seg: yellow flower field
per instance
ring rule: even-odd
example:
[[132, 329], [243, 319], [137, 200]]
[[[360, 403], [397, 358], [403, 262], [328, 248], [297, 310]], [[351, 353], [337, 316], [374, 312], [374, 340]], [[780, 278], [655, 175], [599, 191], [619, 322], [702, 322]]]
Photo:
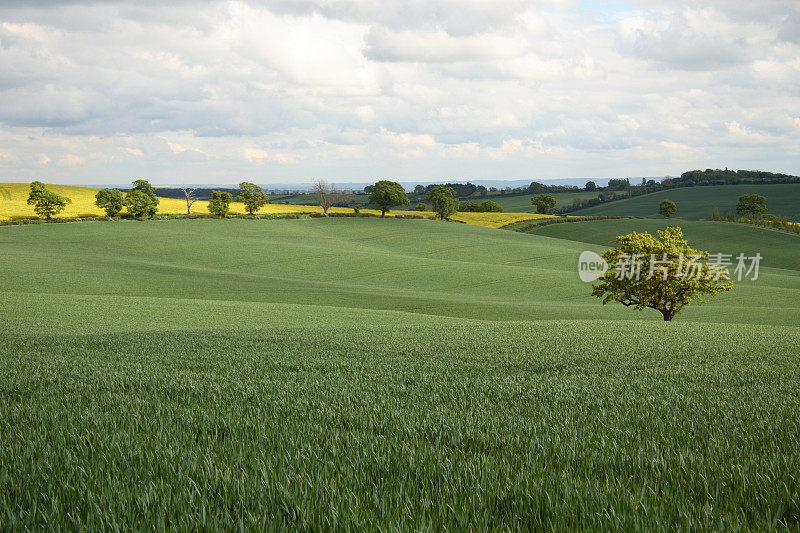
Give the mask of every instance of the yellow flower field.
[[[48, 189], [67, 197], [73, 201], [57, 216], [68, 217], [101, 216], [105, 213], [94, 204], [96, 194], [99, 189], [94, 188], [63, 185], [47, 184]], [[35, 216], [34, 208], [26, 203], [31, 186], [27, 183], [0, 183], [0, 220], [8, 220], [13, 218]], [[467, 212], [456, 214], [451, 218], [470, 224], [496, 228], [515, 222], [553, 216], [528, 213], [478, 213]], [[314, 213], [322, 213], [322, 208], [317, 206], [282, 204], [267, 204], [259, 210], [259, 214]], [[160, 198], [158, 212], [164, 214], [186, 214], [186, 204], [184, 200], [171, 198]], [[196, 201], [192, 207], [192, 213], [207, 214], [208, 201]], [[416, 214], [424, 216], [434, 216], [431, 212], [400, 211], [387, 213], [388, 217], [397, 214]], [[243, 204], [234, 201], [231, 205], [231, 214], [246, 213]], [[333, 213], [352, 213], [353, 209], [333, 207], [328, 210]], [[380, 210], [362, 209], [361, 213], [380, 214]]]

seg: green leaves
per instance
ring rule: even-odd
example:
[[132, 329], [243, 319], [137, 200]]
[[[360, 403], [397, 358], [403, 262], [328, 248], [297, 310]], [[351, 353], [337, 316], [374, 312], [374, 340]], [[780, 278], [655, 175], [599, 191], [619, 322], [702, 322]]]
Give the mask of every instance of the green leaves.
[[432, 205], [432, 210], [436, 213], [440, 220], [442, 220], [457, 212], [458, 201], [455, 197], [455, 190], [448, 186], [436, 185], [426, 192], [426, 200]]
[[34, 205], [34, 210], [38, 215], [50, 220], [52, 216], [61, 212], [71, 200], [52, 191], [46, 188], [44, 184], [38, 181], [33, 181], [30, 186], [30, 193], [27, 202], [30, 205]]
[[125, 198], [119, 190], [106, 188], [107, 189], [101, 189], [95, 196], [95, 204], [106, 211], [107, 216], [114, 217], [118, 215], [125, 206]]
[[387, 180], [380, 180], [372, 186], [368, 187], [369, 193], [369, 202], [377, 206], [381, 211], [383, 217], [391, 207], [409, 204], [409, 200], [402, 186], [398, 183]]
[[248, 182], [243, 182], [239, 184], [239, 189], [236, 197], [237, 201], [244, 204], [249, 214], [251, 215], [258, 211], [262, 206], [266, 204], [269, 198], [258, 185]]
[[221, 217], [225, 217], [229, 211], [230, 205], [232, 201], [232, 195], [228, 192], [214, 190], [211, 192], [208, 207], [208, 211]]
[[728, 273], [701, 261], [708, 258], [708, 252], [697, 250], [688, 246], [679, 227], [669, 227], [659, 232], [657, 238], [648, 233], [634, 233], [617, 237], [618, 246], [602, 254], [610, 268], [593, 288], [592, 295], [602, 299], [604, 304], [615, 301], [638, 310], [652, 308], [662, 313], [665, 321], [669, 321], [686, 306], [693, 301], [704, 302], [703, 297], [715, 295], [732, 289]]
[[531, 198], [531, 204], [537, 207], [537, 213], [546, 214], [556, 205], [556, 201], [552, 194], [548, 193], [544, 193], [538, 195]]
[[155, 189], [145, 180], [138, 179], [133, 182], [134, 187], [126, 194], [125, 203], [129, 213], [139, 219], [143, 219], [151, 217], [157, 212], [159, 200], [155, 193]]

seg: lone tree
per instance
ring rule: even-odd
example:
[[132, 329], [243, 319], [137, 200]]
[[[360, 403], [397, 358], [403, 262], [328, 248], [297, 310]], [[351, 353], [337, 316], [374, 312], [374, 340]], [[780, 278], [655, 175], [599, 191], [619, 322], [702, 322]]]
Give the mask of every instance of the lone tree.
[[27, 203], [34, 206], [34, 211], [40, 216], [45, 217], [48, 221], [52, 219], [53, 215], [60, 213], [72, 200], [47, 189], [43, 183], [38, 181], [35, 181], [30, 184], [30, 191]]
[[366, 187], [365, 190], [369, 195], [369, 202], [377, 206], [381, 211], [383, 218], [385, 214], [391, 207], [405, 205], [409, 205], [409, 200], [403, 187], [398, 183], [387, 180], [381, 180], [372, 185]]
[[319, 205], [323, 210], [325, 216], [327, 216], [329, 208], [334, 204], [337, 199], [339, 194], [335, 187], [327, 182], [327, 180], [321, 179], [314, 179], [311, 193], [317, 196]]
[[658, 213], [668, 219], [677, 212], [677, 207], [675, 203], [668, 199], [664, 199], [666, 200], [661, 201], [658, 208]]
[[556, 201], [552, 194], [548, 193], [543, 193], [538, 195], [531, 198], [531, 202], [537, 209], [537, 213], [542, 214], [546, 214], [556, 205]]
[[456, 194], [454, 189], [448, 186], [439, 185], [435, 185], [428, 190], [426, 194], [426, 199], [430, 204], [432, 209], [436, 214], [440, 220], [444, 220], [457, 212], [458, 202], [456, 198]]
[[133, 180], [134, 187], [126, 194], [125, 201], [129, 213], [140, 220], [154, 216], [158, 208], [159, 200], [155, 193], [155, 189], [145, 180]]
[[209, 212], [223, 218], [228, 214], [233, 197], [229, 192], [213, 190], [215, 191], [211, 191], [208, 207]]
[[744, 215], [749, 215], [752, 220], [758, 219], [767, 210], [765, 197], [757, 194], [752, 194], [748, 195], [744, 195], [739, 197], [736, 207], [736, 213]]
[[585, 185], [585, 190], [591, 192], [591, 191], [595, 191], [597, 188], [596, 182], [592, 181], [587, 181]]
[[105, 210], [107, 217], [117, 217], [119, 214], [125, 206], [125, 199], [123, 194], [119, 190], [115, 189], [106, 188], [100, 190], [95, 196], [95, 204], [99, 207]]
[[704, 303], [703, 297], [732, 289], [727, 269], [700, 261], [708, 258], [708, 252], [696, 250], [688, 246], [679, 227], [668, 227], [655, 237], [648, 233], [633, 233], [617, 237], [618, 246], [603, 253], [603, 258], [609, 265], [608, 271], [599, 279], [599, 283], [593, 286], [592, 295], [603, 299], [603, 305], [613, 300], [638, 310], [650, 308], [660, 311], [665, 321], [670, 321], [686, 306], [696, 299], [700, 303]]
[[253, 183], [247, 182], [243, 182], [239, 184], [239, 189], [236, 197], [237, 201], [243, 203], [249, 214], [252, 215], [267, 203], [269, 198], [259, 186]]
[[185, 187], [181, 189], [185, 196], [187, 207], [187, 215], [191, 214], [191, 207], [197, 200], [195, 194], [195, 190], [196, 189], [192, 188]]

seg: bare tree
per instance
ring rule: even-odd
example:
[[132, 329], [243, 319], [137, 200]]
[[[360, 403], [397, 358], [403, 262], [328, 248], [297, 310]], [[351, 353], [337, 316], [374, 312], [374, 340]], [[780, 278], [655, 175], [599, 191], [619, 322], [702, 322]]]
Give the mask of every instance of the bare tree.
[[187, 209], [187, 214], [190, 214], [191, 206], [198, 200], [195, 196], [195, 189], [186, 187], [181, 189], [186, 197]]
[[317, 195], [319, 204], [322, 208], [325, 216], [328, 216], [328, 210], [337, 201], [339, 194], [336, 188], [326, 180], [322, 179], [313, 179], [312, 193]]

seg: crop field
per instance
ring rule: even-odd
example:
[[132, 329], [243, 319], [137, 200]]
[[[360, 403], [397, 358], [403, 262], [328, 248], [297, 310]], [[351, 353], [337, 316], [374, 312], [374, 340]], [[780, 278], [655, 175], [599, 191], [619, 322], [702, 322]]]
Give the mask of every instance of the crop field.
[[628, 199], [603, 204], [570, 213], [572, 215], [589, 216], [598, 215], [621, 216], [640, 216], [658, 218], [657, 210], [660, 202], [666, 198], [676, 202], [678, 210], [676, 215], [682, 218], [696, 220], [709, 218], [711, 210], [717, 207], [723, 216], [728, 212], [735, 213], [735, 208], [739, 197], [746, 194], [758, 194], [765, 197], [769, 213], [785, 217], [793, 221], [800, 222], [800, 184], [768, 184], [764, 185], [733, 185], [690, 187], [668, 190]]
[[[95, 205], [95, 195], [99, 189], [62, 185], [46, 185], [55, 192], [68, 197], [72, 202], [57, 216], [66, 217], [91, 217], [104, 215], [104, 211]], [[36, 217], [33, 207], [26, 203], [29, 192], [29, 183], [0, 183], [0, 220]], [[458, 213], [451, 218], [467, 224], [497, 228], [516, 222], [550, 216], [530, 213]], [[323, 213], [322, 208], [317, 205], [274, 204], [269, 202], [259, 210], [259, 214], [300, 214]], [[186, 214], [186, 204], [184, 200], [169, 198], [160, 198], [158, 209], [160, 214]], [[192, 207], [192, 213], [208, 214], [208, 201], [197, 200]], [[243, 214], [247, 211], [242, 203], [232, 202], [230, 214]], [[398, 214], [411, 214], [429, 217], [435, 216], [433, 212], [423, 212], [391, 211], [387, 216]], [[352, 208], [330, 207], [329, 213], [354, 213]], [[362, 209], [361, 213], [380, 215], [380, 211], [372, 209]]]
[[[536, 207], [531, 204], [531, 199], [535, 194], [515, 195], [506, 195], [492, 194], [484, 198], [494, 201], [501, 205], [505, 211], [512, 212], [536, 212]], [[597, 198], [598, 192], [577, 191], [575, 192], [551, 193], [556, 201], [556, 207], [560, 207], [572, 204], [574, 199], [584, 199]], [[473, 201], [479, 202], [485, 199], [483, 198], [478, 198]]]
[[577, 257], [583, 249], [602, 251], [602, 245], [433, 220], [341, 218], [288, 220], [178, 220], [26, 225], [0, 228], [0, 524], [0, 529], [436, 529], [793, 530], [800, 527], [800, 269], [788, 263], [767, 264], [757, 282], [743, 282], [707, 305], [690, 308], [671, 324], [657, 314], [601, 305], [576, 275]]

